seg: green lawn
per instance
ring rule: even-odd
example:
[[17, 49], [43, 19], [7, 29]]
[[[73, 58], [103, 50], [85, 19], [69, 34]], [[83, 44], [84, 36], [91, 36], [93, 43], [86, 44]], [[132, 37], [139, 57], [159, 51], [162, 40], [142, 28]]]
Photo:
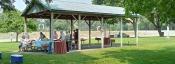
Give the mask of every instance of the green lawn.
[[[93, 50], [87, 51], [75, 52], [62, 55], [56, 54], [23, 54], [24, 56], [24, 64], [175, 64], [175, 37], [172, 37], [169, 39], [161, 37], [151, 37], [149, 38], [140, 38], [139, 41], [139, 47], [133, 46], [128, 46], [120, 48], [109, 48]], [[3, 52], [3, 59], [0, 64], [9, 64], [9, 59], [11, 54], [16, 53], [14, 52], [18, 50], [17, 45], [18, 47], [18, 43], [0, 43], [0, 51]], [[133, 38], [126, 38], [125, 37], [124, 42], [129, 42], [134, 43], [135, 39]], [[119, 41], [119, 39], [115, 39], [118, 41]]]

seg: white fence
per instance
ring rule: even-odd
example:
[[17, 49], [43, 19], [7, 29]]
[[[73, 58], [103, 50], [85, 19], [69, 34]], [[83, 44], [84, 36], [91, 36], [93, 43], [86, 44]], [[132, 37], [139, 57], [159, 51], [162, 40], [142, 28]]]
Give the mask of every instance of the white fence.
[[[0, 33], [0, 42], [6, 42], [15, 41], [16, 39], [16, 33], [14, 33], [10, 32], [12, 33]], [[146, 37], [159, 36], [158, 32], [155, 30], [139, 30], [139, 37]], [[29, 34], [31, 39], [37, 39], [39, 36], [39, 32], [33, 32]], [[87, 37], [88, 39], [88, 33], [90, 32], [86, 31], [81, 31], [80, 33], [81, 35], [79, 36], [83, 37]], [[92, 35], [91, 33], [92, 38], [99, 36], [100, 36], [100, 32], [96, 31], [92, 31]], [[131, 36], [129, 37], [134, 37], [134, 31], [122, 31], [125, 33], [129, 35]], [[175, 36], [175, 30], [170, 30], [169, 33], [170, 36]], [[118, 31], [111, 31], [111, 34], [115, 35], [113, 34], [117, 34], [120, 32]], [[44, 34], [47, 36], [45, 37], [49, 37], [49, 32], [44, 32]], [[166, 30], [163, 30], [165, 36], [167, 36], [167, 34], [168, 34]], [[21, 37], [22, 34], [19, 35], [19, 39], [20, 41]], [[107, 36], [109, 32], [107, 30]], [[57, 32], [58, 34], [59, 36], [59, 32]]]

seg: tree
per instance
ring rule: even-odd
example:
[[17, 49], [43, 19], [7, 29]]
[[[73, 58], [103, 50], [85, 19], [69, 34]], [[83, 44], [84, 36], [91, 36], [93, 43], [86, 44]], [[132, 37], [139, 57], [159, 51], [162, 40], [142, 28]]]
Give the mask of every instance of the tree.
[[62, 30], [67, 31], [65, 30], [70, 30], [70, 26], [71, 27], [69, 23], [68, 22], [70, 21], [62, 20], [58, 20], [60, 21], [55, 21], [53, 25], [54, 27], [54, 29], [58, 30]]
[[93, 0], [93, 4], [104, 5], [112, 6], [123, 7], [124, 5], [123, 4], [124, 0]]
[[[175, 10], [174, 12], [175, 6], [175, 0], [93, 0], [93, 3], [98, 4], [103, 4], [113, 6], [120, 6], [125, 8], [126, 16], [126, 17], [130, 17], [134, 14], [140, 14], [148, 19], [155, 27], [157, 29], [160, 36], [163, 36], [163, 32], [161, 31], [163, 24], [168, 24], [172, 18], [173, 19], [175, 16]], [[136, 23], [132, 23], [134, 27], [134, 25]]]
[[[18, 41], [18, 35], [24, 31], [24, 18], [22, 18], [20, 14], [22, 13], [15, 11], [8, 11], [10, 12], [3, 13], [1, 17], [0, 15], [0, 29], [1, 27], [0, 32], [15, 32], [16, 34], [16, 41]], [[30, 31], [34, 31], [38, 29], [35, 27], [37, 27], [35, 23], [31, 21], [33, 21], [34, 20], [29, 20], [27, 26], [28, 26], [28, 30]]]
[[1, 8], [5, 11], [3, 12], [8, 11], [15, 10], [15, 6], [12, 4], [16, 1], [14, 0], [0, 0], [0, 4]]
[[163, 32], [161, 31], [163, 23], [164, 24], [168, 24], [170, 19], [171, 19], [175, 16], [175, 12], [174, 14], [175, 11], [174, 11], [173, 11], [175, 7], [175, 3], [174, 5], [175, 1], [173, 0], [168, 1], [166, 0], [125, 0], [124, 3], [126, 12], [126, 16], [131, 16], [131, 14], [140, 14], [146, 17], [156, 28], [157, 29], [160, 36], [163, 36]]

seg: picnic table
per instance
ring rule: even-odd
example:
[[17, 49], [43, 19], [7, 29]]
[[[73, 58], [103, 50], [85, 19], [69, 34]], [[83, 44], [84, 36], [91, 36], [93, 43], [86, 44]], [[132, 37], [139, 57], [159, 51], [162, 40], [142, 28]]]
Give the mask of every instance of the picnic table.
[[81, 43], [85, 43], [83, 42], [87, 40], [88, 39], [84, 37], [81, 38]]
[[101, 39], [101, 37], [96, 37], [95, 40], [97, 40], [98, 44]]
[[[116, 41], [115, 40], [113, 37], [104, 37], [104, 45], [111, 45], [112, 47], [112, 43]], [[98, 41], [99, 44], [101, 42], [99, 42], [101, 39], [101, 37], [97, 37], [94, 39]]]

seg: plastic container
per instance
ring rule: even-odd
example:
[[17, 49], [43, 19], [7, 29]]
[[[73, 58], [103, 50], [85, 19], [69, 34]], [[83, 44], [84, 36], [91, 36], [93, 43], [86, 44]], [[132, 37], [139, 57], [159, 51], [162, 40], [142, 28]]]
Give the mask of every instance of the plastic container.
[[104, 37], [104, 45], [110, 45], [110, 38], [108, 37]]
[[23, 64], [23, 55], [13, 54], [15, 55], [11, 55], [11, 64]]

